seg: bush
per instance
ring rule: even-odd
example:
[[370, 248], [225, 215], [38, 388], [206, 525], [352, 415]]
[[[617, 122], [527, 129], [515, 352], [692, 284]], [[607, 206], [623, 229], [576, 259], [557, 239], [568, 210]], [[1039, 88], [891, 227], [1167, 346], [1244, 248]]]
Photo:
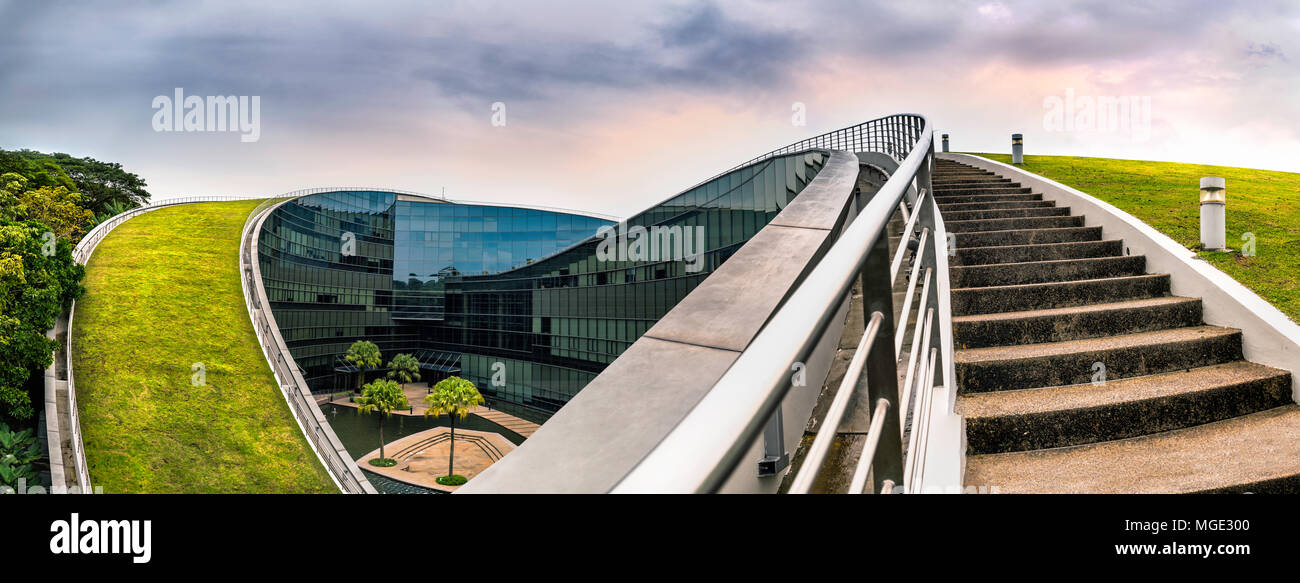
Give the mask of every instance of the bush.
[[437, 477], [436, 482], [441, 485], [450, 486], [457, 486], [465, 484], [468, 480], [465, 476], [456, 474], [454, 475]]
[[368, 461], [369, 464], [378, 467], [392, 467], [396, 465], [397, 461], [392, 458], [374, 458]]
[[37, 473], [33, 463], [42, 457], [42, 453], [33, 430], [11, 431], [7, 424], [0, 423], [0, 487], [17, 488], [19, 479], [24, 479], [29, 485], [37, 480]]

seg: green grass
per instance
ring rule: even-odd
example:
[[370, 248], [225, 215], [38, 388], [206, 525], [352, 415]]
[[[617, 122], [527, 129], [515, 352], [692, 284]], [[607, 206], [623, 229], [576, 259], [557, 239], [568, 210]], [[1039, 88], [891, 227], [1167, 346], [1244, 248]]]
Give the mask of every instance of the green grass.
[[[107, 493], [288, 493], [337, 491], [297, 426], [262, 355], [243, 301], [238, 262], [240, 235], [246, 216], [259, 201], [181, 205], [149, 212], [120, 225], [99, 244], [86, 269], [86, 296], [77, 302], [73, 332], [73, 362], [83, 434], [92, 483]], [[206, 386], [191, 386], [192, 364], [203, 363], [206, 368]]]
[[441, 485], [450, 486], [457, 486], [465, 484], [468, 480], [466, 477], [456, 474], [445, 476], [436, 477], [436, 482]]
[[[1078, 189], [1128, 212], [1190, 249], [1198, 250], [1198, 255], [1246, 286], [1296, 321], [1300, 321], [1300, 218], [1300, 174], [1276, 171], [1192, 164], [1062, 156], [1025, 156], [1024, 169]], [[1223, 176], [1227, 182], [1227, 243], [1230, 248], [1241, 250], [1243, 233], [1254, 233], [1257, 254], [1252, 257], [1238, 253], [1199, 251], [1199, 179], [1205, 176]], [[1010, 154], [975, 154], [998, 162], [1010, 163]]]

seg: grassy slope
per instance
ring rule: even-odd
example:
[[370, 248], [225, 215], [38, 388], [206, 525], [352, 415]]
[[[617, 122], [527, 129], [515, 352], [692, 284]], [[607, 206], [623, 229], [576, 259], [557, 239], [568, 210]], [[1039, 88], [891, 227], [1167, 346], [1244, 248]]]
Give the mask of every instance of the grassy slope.
[[[1024, 169], [1076, 188], [1116, 206], [1142, 220], [1189, 248], [1199, 248], [1199, 179], [1204, 176], [1221, 176], [1227, 179], [1227, 241], [1230, 248], [1241, 249], [1243, 233], [1254, 233], [1256, 242], [1256, 257], [1245, 257], [1239, 253], [1199, 252], [1200, 256], [1248, 287], [1295, 320], [1300, 321], [1300, 219], [1300, 174], [1219, 166], [1096, 158], [1052, 156], [1025, 156]], [[1010, 156], [1003, 154], [976, 154], [999, 162], [1010, 163]]]
[[[297, 426], [263, 357], [244, 305], [237, 260], [240, 235], [246, 217], [258, 201], [182, 205], [150, 212], [118, 226], [97, 248], [86, 270], [86, 296], [77, 303], [74, 324], [74, 367], [82, 426], [92, 483], [108, 492], [337, 492]], [[191, 386], [192, 362], [206, 364], [206, 386]]]

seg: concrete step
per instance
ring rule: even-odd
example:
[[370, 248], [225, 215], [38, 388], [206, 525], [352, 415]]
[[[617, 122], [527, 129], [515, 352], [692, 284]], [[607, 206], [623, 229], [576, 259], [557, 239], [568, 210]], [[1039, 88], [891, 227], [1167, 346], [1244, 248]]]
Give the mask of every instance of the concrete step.
[[1010, 194], [1028, 194], [1032, 192], [1032, 188], [1017, 186], [1003, 186], [995, 184], [996, 185], [978, 186], [966, 186], [954, 187], [942, 186], [934, 187], [934, 192], [937, 197], [945, 197], [975, 195]]
[[1024, 217], [997, 219], [989, 219], [945, 221], [945, 227], [949, 232], [960, 233], [983, 231], [1025, 230], [1077, 227], [1084, 227], [1084, 216], [1048, 216], [1046, 217]]
[[1170, 279], [1168, 274], [1147, 274], [1133, 276], [1074, 281], [968, 288], [952, 288], [951, 293], [951, 308], [954, 316], [1025, 311], [1076, 306], [1164, 296], [1169, 293]]
[[[1162, 373], [1234, 361], [1242, 358], [1240, 330], [1211, 326], [1190, 327], [1071, 341], [958, 350], [954, 357], [957, 379], [963, 393], [1025, 389], [1084, 383], [1100, 378], [1110, 380]], [[1097, 364], [1104, 364], [1104, 372]]]
[[998, 209], [988, 209], [957, 211], [940, 211], [944, 221], [959, 221], [987, 219], [1052, 216], [1070, 216], [1070, 207], [1039, 206], [1040, 207]]
[[969, 266], [955, 266], [950, 269], [951, 286], [955, 288], [967, 288], [1084, 280], [1141, 275], [1145, 273], [1145, 256], [1123, 256], [1081, 259], [1070, 259]]
[[954, 266], [984, 265], [1004, 263], [1013, 263], [1062, 259], [1079, 259], [1095, 257], [1115, 257], [1123, 255], [1123, 240], [1109, 240], [1107, 241], [1090, 241], [1055, 243], [1028, 245], [1014, 245], [987, 247], [959, 248], [951, 262]]
[[1019, 185], [1008, 179], [991, 175], [986, 177], [972, 177], [932, 178], [932, 187], [937, 188], [958, 188], [966, 186], [974, 186]]
[[955, 346], [960, 349], [1045, 343], [1101, 337], [1199, 325], [1202, 321], [1203, 311], [1200, 298], [1162, 297], [1049, 309], [961, 316], [953, 317]]
[[1188, 370], [1110, 381], [1096, 386], [1090, 383], [1019, 391], [1003, 391], [965, 395], [958, 399], [958, 411], [966, 420], [969, 453], [975, 454], [1055, 448], [1120, 439], [1185, 428], [1257, 412], [1290, 404], [1290, 372], [1244, 361], [1236, 361]]
[[944, 215], [952, 211], [958, 211], [1009, 209], [1045, 208], [1056, 206], [1055, 201], [1033, 200], [1028, 201], [981, 202], [971, 203], [948, 203], [939, 205], [940, 213]]
[[976, 247], [1000, 247], [1014, 245], [1046, 244], [1068, 242], [1100, 241], [1102, 232], [1100, 225], [1089, 227], [1076, 227], [1049, 229], [986, 231], [955, 233], [955, 243], [958, 249]]
[[967, 460], [966, 485], [996, 486], [1001, 493], [1111, 493], [1294, 492], [1300, 488], [1300, 407], [1294, 404], [1217, 422], [1130, 439], [1043, 450], [970, 456]]
[[936, 194], [935, 199], [936, 203], [940, 205], [959, 203], [1003, 202], [1042, 201], [1042, 195], [1037, 193], [1031, 193], [1027, 194], [1001, 194], [946, 196], [941, 194]]

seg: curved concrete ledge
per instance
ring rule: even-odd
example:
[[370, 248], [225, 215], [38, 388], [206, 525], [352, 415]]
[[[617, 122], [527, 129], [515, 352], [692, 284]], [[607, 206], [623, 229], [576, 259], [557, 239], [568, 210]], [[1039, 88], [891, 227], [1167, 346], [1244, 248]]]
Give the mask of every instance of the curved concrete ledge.
[[1203, 298], [1204, 321], [1208, 324], [1240, 329], [1243, 333], [1243, 353], [1247, 360], [1290, 371], [1292, 375], [1292, 399], [1300, 403], [1300, 327], [1279, 310], [1236, 280], [1198, 257], [1195, 253], [1127, 212], [1078, 190], [1013, 166], [971, 155], [947, 153], [938, 157], [968, 164], [1006, 176], [1042, 194], [1044, 198], [1072, 208], [1092, 225], [1101, 225], [1106, 238], [1123, 238], [1126, 255], [1146, 255], [1147, 272], [1171, 274], [1171, 294]]
[[[460, 489], [458, 493], [535, 492], [608, 492], [633, 469], [706, 395], [835, 240], [855, 210], [859, 160], [853, 153], [833, 151], [824, 167], [788, 206], [629, 348], [521, 446]], [[786, 447], [793, 452], [817, 396], [817, 390], [792, 391], [783, 404]], [[807, 365], [808, 386], [818, 386], [828, 370], [841, 330], [832, 326]], [[754, 465], [742, 465], [723, 490], [776, 491], [780, 477], [757, 478]], [[761, 451], [761, 442], [752, 449]]]
[[247, 309], [263, 354], [292, 413], [308, 443], [339, 489], [346, 493], [377, 493], [340, 441], [313, 398], [307, 384], [282, 337], [266, 297], [258, 262], [258, 236], [263, 223], [271, 211], [299, 196], [291, 195], [268, 200], [251, 212], [241, 236], [239, 256], [242, 286]]

